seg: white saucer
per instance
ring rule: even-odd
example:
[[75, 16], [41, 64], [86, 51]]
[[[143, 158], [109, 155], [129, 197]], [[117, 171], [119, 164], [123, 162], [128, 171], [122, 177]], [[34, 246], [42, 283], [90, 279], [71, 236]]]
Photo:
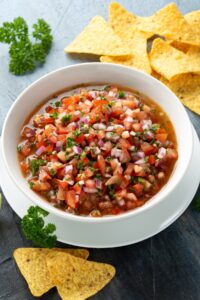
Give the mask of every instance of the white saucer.
[[[59, 219], [57, 216], [49, 215], [46, 220], [55, 224], [58, 241], [69, 244], [79, 246], [99, 248], [117, 247], [132, 244], [146, 239], [158, 233], [163, 230], [175, 221], [186, 209], [192, 200], [198, 187], [200, 178], [200, 145], [198, 137], [194, 129], [193, 128], [194, 140], [193, 158], [185, 176], [169, 197], [160, 203], [151, 210], [147, 210], [143, 215], [136, 215], [134, 219], [129, 220], [130, 223], [128, 227], [126, 222], [126, 226], [123, 226], [123, 222], [117, 223], [112, 221], [113, 227], [108, 233], [106, 226], [104, 230], [105, 234], [102, 236], [96, 233], [96, 238], [92, 240], [89, 234], [87, 234], [87, 227], [78, 230], [73, 224], [73, 231], [70, 225], [66, 226], [65, 219]], [[0, 182], [2, 190], [9, 204], [19, 217], [23, 217], [30, 206], [34, 205], [14, 184], [8, 174], [2, 158], [1, 146], [0, 149], [0, 163], [1, 167], [0, 178]], [[103, 222], [100, 226], [104, 226]]]

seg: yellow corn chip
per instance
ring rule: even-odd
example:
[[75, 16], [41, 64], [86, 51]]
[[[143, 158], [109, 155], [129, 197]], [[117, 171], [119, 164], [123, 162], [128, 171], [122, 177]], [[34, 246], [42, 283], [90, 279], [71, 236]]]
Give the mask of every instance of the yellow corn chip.
[[56, 286], [60, 295], [63, 300], [83, 300], [95, 294], [100, 290], [114, 277], [115, 273], [115, 268], [111, 265], [89, 261], [74, 257], [66, 253], [58, 253], [49, 253], [47, 257], [47, 265], [53, 282]]
[[190, 72], [195, 73], [199, 73], [200, 71], [200, 64], [194, 59], [190, 56], [174, 48], [167, 43], [160, 39], [155, 39], [153, 42], [151, 51], [149, 55], [152, 68], [158, 73], [165, 77], [166, 79], [171, 80], [172, 80], [177, 76], [184, 73], [188, 73]]
[[177, 77], [177, 79], [172, 82], [167, 81], [165, 78], [161, 77], [160, 78], [161, 81], [165, 84], [174, 92], [184, 105], [194, 112], [200, 115], [200, 76], [198, 75], [188, 74], [184, 74]]
[[14, 251], [14, 257], [17, 264], [22, 274], [26, 280], [28, 284], [30, 290], [33, 295], [39, 297], [45, 293], [54, 286], [51, 280], [50, 275], [46, 263], [46, 257], [49, 252], [55, 253], [59, 253], [63, 254], [63, 252], [71, 254], [83, 258], [87, 258], [89, 253], [86, 249], [66, 249], [56, 248], [52, 249], [38, 248], [19, 248]]
[[192, 28], [196, 33], [196, 34], [200, 35], [200, 10], [196, 10], [198, 11], [194, 11], [189, 13], [184, 16], [186, 20]]
[[140, 69], [148, 73], [151, 73], [151, 69], [147, 53], [147, 38], [151, 36], [151, 34], [143, 32], [136, 30], [135, 25], [138, 17], [137, 17], [130, 13], [126, 10], [119, 4], [114, 2], [109, 5], [109, 24], [117, 35], [118, 35], [131, 50], [131, 56], [126, 58], [122, 57], [104, 56], [99, 59], [103, 62], [107, 62], [121, 64]]
[[91, 21], [79, 35], [70, 45], [65, 48], [65, 52], [74, 53], [85, 53], [99, 55], [108, 55], [117, 56], [130, 55], [130, 51], [127, 47], [108, 25], [105, 21], [101, 16], [95, 16]]
[[183, 43], [200, 46], [200, 36], [196, 34], [196, 32], [192, 30], [192, 28], [186, 21], [184, 17], [181, 13], [177, 7], [175, 3], [171, 3], [155, 13], [155, 14], [149, 17], [145, 18], [139, 20], [137, 26], [138, 29], [146, 32], [150, 32], [161, 35], [165, 36], [173, 40]]

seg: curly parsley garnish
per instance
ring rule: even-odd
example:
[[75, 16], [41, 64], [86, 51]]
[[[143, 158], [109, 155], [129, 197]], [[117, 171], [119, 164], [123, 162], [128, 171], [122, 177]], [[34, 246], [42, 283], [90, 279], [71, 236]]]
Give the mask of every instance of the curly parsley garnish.
[[22, 230], [28, 240], [30, 240], [34, 243], [32, 244], [39, 247], [51, 248], [55, 246], [57, 239], [56, 235], [52, 235], [56, 229], [55, 225], [50, 223], [46, 225], [45, 224], [43, 217], [46, 217], [49, 213], [37, 206], [31, 206], [28, 210], [26, 215], [22, 218], [21, 224]]
[[38, 64], [43, 64], [48, 53], [51, 47], [53, 38], [51, 34], [51, 29], [49, 25], [42, 19], [38, 19], [37, 23], [33, 24], [33, 28], [31, 40], [30, 37], [28, 26], [26, 22], [22, 17], [18, 17], [13, 20], [13, 22], [4, 22], [2, 27], [0, 27], [0, 42], [3, 43], [10, 44], [9, 54], [10, 56], [9, 71], [16, 75], [22, 75], [26, 73], [34, 70]]

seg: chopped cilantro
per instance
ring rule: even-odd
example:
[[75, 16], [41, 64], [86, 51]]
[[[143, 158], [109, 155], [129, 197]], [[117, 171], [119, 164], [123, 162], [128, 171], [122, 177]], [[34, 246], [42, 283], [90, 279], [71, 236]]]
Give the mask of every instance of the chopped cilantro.
[[109, 91], [110, 87], [109, 85], [106, 85], [104, 88], [105, 91]]
[[56, 170], [52, 168], [51, 170], [50, 168], [50, 175], [53, 176], [56, 174]]
[[136, 184], [137, 182], [137, 177], [131, 176], [131, 184]]
[[106, 99], [105, 95], [100, 94], [99, 96], [101, 100], [106, 100]]
[[108, 185], [107, 188], [108, 188], [108, 192], [110, 196], [112, 199], [115, 198], [115, 186], [113, 185]]
[[81, 156], [80, 154], [81, 158], [85, 158], [86, 156], [86, 152], [84, 151], [82, 151]]
[[124, 98], [125, 98], [125, 93], [123, 91], [119, 91], [118, 94], [118, 98], [121, 98], [119, 99]]
[[143, 184], [147, 181], [141, 177], [138, 177], [138, 182]]
[[73, 133], [75, 137], [78, 137], [83, 133], [77, 129], [73, 132]]
[[58, 101], [54, 102], [55, 107], [58, 107], [56, 108], [60, 107], [61, 103], [61, 101]]
[[33, 160], [29, 160], [29, 163], [31, 171], [33, 176], [37, 175], [36, 174], [39, 170], [40, 166], [41, 166], [45, 165], [46, 161], [42, 159], [31, 159]]
[[110, 161], [114, 158], [112, 156], [108, 156], [106, 159], [108, 161]]
[[77, 165], [77, 169], [82, 170], [83, 170], [84, 166], [83, 162], [78, 162]]
[[17, 146], [17, 151], [20, 153], [22, 151], [23, 147], [23, 145], [21, 144]]
[[115, 101], [110, 101], [108, 104], [108, 105], [111, 109], [112, 107], [115, 103]]
[[69, 148], [70, 148], [75, 145], [75, 142], [73, 138], [68, 137], [66, 140], [66, 147]]
[[94, 161], [89, 161], [89, 166], [93, 166], [94, 165]]
[[95, 174], [94, 178], [98, 179], [102, 179], [102, 175], [100, 173], [96, 173], [98, 174]]
[[151, 128], [151, 129], [154, 133], [160, 126], [159, 124], [153, 124]]
[[58, 112], [56, 111], [51, 114], [50, 115], [51, 118], [56, 119], [58, 116]]
[[33, 182], [29, 182], [29, 186], [31, 190], [32, 189], [34, 185], [34, 183]]
[[68, 114], [70, 115], [66, 115], [61, 118], [61, 122], [64, 124], [65, 124], [71, 120], [72, 116], [73, 115]]

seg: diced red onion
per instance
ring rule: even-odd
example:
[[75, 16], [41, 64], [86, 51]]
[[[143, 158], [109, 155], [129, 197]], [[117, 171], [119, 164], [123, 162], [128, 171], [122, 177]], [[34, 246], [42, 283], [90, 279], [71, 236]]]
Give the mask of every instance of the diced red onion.
[[145, 156], [144, 152], [140, 151], [136, 152], [136, 155], [141, 158], [144, 158]]
[[122, 199], [118, 201], [118, 205], [121, 206], [121, 207], [125, 205], [125, 201]]
[[112, 92], [114, 91], [109, 91], [108, 96], [111, 97], [115, 97], [116, 93]]
[[123, 120], [126, 122], [133, 122], [134, 121], [132, 117], [130, 116], [127, 117]]
[[80, 121], [83, 123], [88, 124], [88, 122], [89, 122], [87, 117], [84, 117], [83, 119], [82, 117]]
[[114, 130], [114, 126], [109, 126], [106, 128], [106, 132], [107, 130], [109, 132]]
[[33, 137], [35, 134], [35, 130], [31, 128], [29, 128], [29, 131], [26, 135], [27, 138]]
[[39, 156], [45, 151], [45, 146], [42, 146], [38, 148], [36, 152], [36, 155]]
[[57, 141], [56, 143], [56, 147], [61, 147], [64, 143], [64, 141]]
[[142, 127], [144, 131], [146, 128], [146, 130], [150, 129], [152, 125], [152, 121], [149, 119], [147, 120], [143, 120], [142, 123], [143, 124]]
[[94, 91], [89, 91], [88, 94], [94, 99], [96, 96], [96, 92]]
[[136, 161], [135, 164], [141, 165], [139, 164], [144, 164], [145, 162], [144, 158], [140, 158], [142, 159]]
[[70, 185], [73, 185], [74, 183], [74, 181], [73, 180], [69, 180], [66, 182]]
[[112, 177], [112, 175], [107, 173], [106, 172], [105, 177], [108, 178]]
[[161, 147], [158, 152], [157, 156], [160, 160], [161, 159], [166, 155], [166, 149], [163, 147]]
[[111, 151], [111, 156], [118, 157], [120, 157], [122, 152], [122, 150], [115, 148], [114, 147]]
[[105, 130], [106, 129], [106, 125], [102, 123], [97, 123], [93, 125], [93, 128], [99, 130]]
[[72, 172], [73, 168], [73, 166], [72, 165], [69, 165], [65, 166], [65, 174], [70, 173]]
[[73, 146], [73, 148], [72, 148], [75, 153], [77, 154], [81, 154], [82, 153], [82, 149], [81, 148], [77, 146]]
[[98, 179], [96, 179], [96, 186], [98, 189], [102, 189], [102, 181]]
[[88, 188], [84, 187], [83, 190], [87, 193], [96, 193], [99, 191], [95, 188]]
[[104, 144], [103, 140], [99, 140], [98, 143], [99, 146], [102, 147], [104, 146]]

